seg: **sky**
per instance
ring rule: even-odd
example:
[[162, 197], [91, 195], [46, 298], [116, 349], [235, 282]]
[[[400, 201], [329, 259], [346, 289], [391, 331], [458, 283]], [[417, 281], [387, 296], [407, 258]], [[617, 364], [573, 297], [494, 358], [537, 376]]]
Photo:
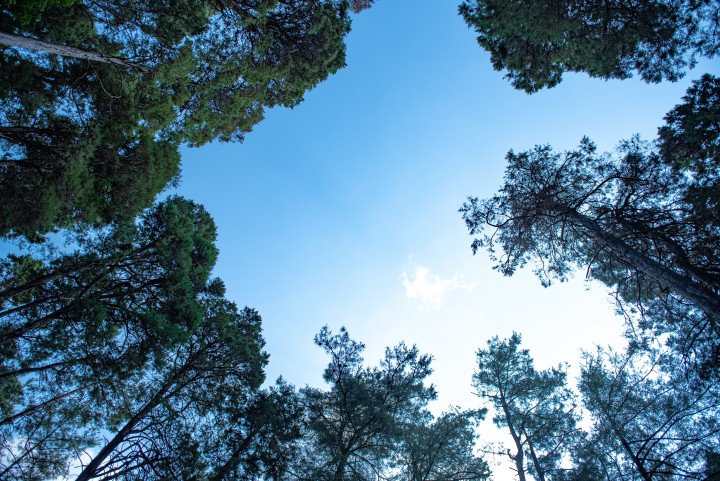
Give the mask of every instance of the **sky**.
[[[369, 10], [353, 17], [352, 31], [347, 38], [347, 66], [308, 93], [296, 109], [272, 109], [242, 144], [213, 144], [183, 151], [182, 180], [175, 192], [204, 205], [218, 223], [220, 256], [214, 273], [225, 281], [230, 299], [257, 309], [262, 314], [271, 382], [281, 375], [296, 386], [322, 386], [322, 372], [329, 359], [312, 341], [324, 324], [335, 332], [345, 325], [353, 339], [366, 343], [366, 362], [375, 366], [386, 347], [402, 341], [434, 356], [432, 381], [440, 394], [431, 407], [436, 414], [455, 404], [468, 409], [482, 406], [470, 387], [476, 352], [489, 338], [519, 332], [540, 369], [568, 362], [571, 381], [577, 376], [581, 349], [593, 350], [595, 345], [622, 344], [623, 320], [614, 315], [612, 300], [601, 286], [586, 284], [582, 272], [566, 283], [544, 288], [528, 269], [506, 278], [494, 270], [484, 251], [472, 256], [470, 238], [458, 210], [468, 195], [489, 197], [501, 186], [506, 153], [548, 143], [558, 151], [575, 148], [584, 135], [594, 140], [601, 151], [612, 150], [618, 142], [636, 133], [653, 140], [666, 112], [679, 102], [690, 82], [706, 72], [720, 73], [718, 62], [703, 62], [678, 83], [646, 84], [638, 80], [606, 81], [568, 74], [558, 87], [531, 95], [514, 90], [501, 72], [493, 71], [488, 57], [458, 14], [454, 1], [380, 0]], [[496, 467], [496, 479], [513, 479], [506, 466]]]

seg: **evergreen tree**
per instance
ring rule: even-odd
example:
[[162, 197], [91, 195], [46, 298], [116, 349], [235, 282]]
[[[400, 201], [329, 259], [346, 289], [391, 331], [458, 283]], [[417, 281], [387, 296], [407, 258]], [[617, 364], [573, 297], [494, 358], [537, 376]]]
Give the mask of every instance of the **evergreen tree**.
[[424, 481], [428, 480], [457, 481], [482, 481], [490, 478], [490, 471], [487, 462], [482, 458], [474, 454], [476, 441], [475, 424], [484, 418], [486, 410], [474, 411], [460, 411], [456, 409], [442, 414], [439, 418], [432, 420], [429, 414], [419, 422], [408, 425], [404, 430], [401, 444], [396, 455], [395, 467], [400, 472], [391, 478], [394, 481]]
[[199, 145], [215, 140], [238, 141], [263, 117], [265, 108], [298, 105], [305, 92], [345, 65], [343, 37], [349, 32], [348, 0], [223, 1], [187, 0], [180, 2], [41, 1], [23, 6], [14, 3], [0, 7], [0, 83], [0, 148], [5, 152], [0, 160], [0, 193], [14, 208], [0, 209], [0, 236], [16, 235], [38, 240], [42, 234], [78, 223], [102, 224], [120, 216], [131, 217], [151, 204], [155, 195], [178, 175], [178, 144]]
[[[522, 153], [509, 152], [504, 186], [494, 197], [480, 201], [472, 197], [461, 210], [471, 234], [485, 233], [473, 242], [473, 249], [486, 248], [498, 263], [496, 268], [508, 276], [529, 262], [535, 262], [535, 271], [545, 286], [553, 280], [563, 280], [579, 267], [585, 269], [589, 278], [599, 280], [614, 290], [620, 308], [631, 319], [640, 316], [640, 327], [651, 335], [670, 334], [671, 342], [682, 352], [711, 368], [717, 353], [720, 312], [720, 216], [714, 199], [718, 164], [711, 143], [703, 139], [717, 137], [712, 130], [713, 114], [720, 110], [720, 103], [704, 93], [715, 91], [715, 80], [709, 76], [694, 85], [684, 103], [668, 114], [668, 124], [661, 132], [663, 143], [653, 146], [636, 138], [622, 143], [615, 154], [599, 154], [591, 141], [584, 139], [578, 149], [560, 154], [545, 145]], [[687, 156], [685, 166], [677, 160], [680, 150], [696, 152], [695, 157]], [[703, 104], [692, 103], [698, 92], [706, 99]]]
[[477, 351], [478, 368], [473, 377], [473, 384], [479, 397], [492, 405], [496, 412], [493, 421], [498, 427], [507, 429], [513, 441], [514, 454], [510, 448], [505, 451], [513, 463], [520, 481], [526, 481], [528, 474], [538, 481], [546, 481], [563, 478], [564, 470], [562, 464], [573, 445], [578, 441], [580, 433], [576, 426], [575, 402], [573, 394], [566, 386], [566, 374], [560, 367], [537, 372], [528, 351], [519, 349], [522, 337], [515, 332], [509, 339], [500, 340], [497, 336], [488, 341], [488, 347]]
[[213, 295], [203, 298], [205, 316], [188, 341], [164, 352], [156, 358], [153, 368], [137, 378], [134, 386], [127, 386], [117, 416], [109, 427], [114, 434], [83, 468], [75, 481], [87, 481], [93, 479], [196, 479], [204, 473], [206, 466], [202, 459], [204, 439], [199, 438], [198, 425], [206, 418], [211, 418], [231, 405], [243, 405], [250, 393], [258, 388], [264, 379], [263, 368], [268, 358], [261, 350], [264, 343], [261, 336], [260, 316], [253, 310], [247, 308], [239, 312], [233, 304]]
[[234, 398], [204, 426], [199, 437], [206, 440], [203, 452], [203, 458], [209, 467], [207, 471], [207, 479], [213, 481], [228, 481], [240, 479], [258, 479], [279, 480], [285, 474], [298, 455], [298, 441], [301, 437], [303, 414], [303, 410], [298, 393], [280, 378], [276, 386], [256, 392], [246, 403], [241, 403], [238, 399]]
[[[2, 262], [0, 285], [0, 443], [0, 466], [10, 478], [21, 479], [39, 469], [38, 479], [52, 478], [62, 474], [70, 457], [93, 444], [96, 431], [116, 419], [126, 391], [141, 379], [152, 364], [162, 362], [163, 354], [186, 342], [202, 321], [205, 310], [199, 296], [222, 293], [222, 283], [208, 280], [217, 255], [214, 223], [204, 209], [182, 198], [171, 198], [146, 213], [138, 223], [125, 223], [79, 238], [79, 251], [42, 258], [12, 256]], [[27, 439], [23, 452], [17, 448], [18, 439]]]
[[580, 389], [586, 407], [592, 416], [594, 425], [591, 437], [592, 449], [590, 456], [608, 479], [641, 479], [645, 481], [656, 479], [706, 479], [709, 466], [705, 455], [712, 452], [720, 441], [720, 425], [718, 421], [719, 394], [716, 383], [700, 382], [697, 377], [678, 366], [672, 358], [655, 350], [631, 351], [623, 355], [599, 350], [594, 354], [586, 354], [580, 380]]
[[422, 417], [425, 405], [435, 397], [434, 389], [424, 385], [423, 381], [431, 372], [430, 366], [431, 356], [421, 355], [415, 347], [409, 348], [403, 344], [387, 349], [379, 367], [367, 368], [362, 365], [363, 344], [352, 340], [345, 329], [335, 336], [325, 326], [315, 338], [315, 342], [332, 357], [323, 377], [330, 386], [329, 392], [307, 387], [301, 391], [301, 401], [305, 410], [305, 438], [300, 456], [288, 474], [290, 479], [321, 481], [373, 480], [386, 472], [401, 441], [404, 426]]

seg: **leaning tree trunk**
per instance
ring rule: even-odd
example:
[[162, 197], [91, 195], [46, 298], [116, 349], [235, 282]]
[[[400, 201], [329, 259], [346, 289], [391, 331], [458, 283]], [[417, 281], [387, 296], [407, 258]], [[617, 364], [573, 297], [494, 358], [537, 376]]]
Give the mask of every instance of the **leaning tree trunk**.
[[720, 297], [711, 290], [688, 277], [683, 276], [664, 265], [634, 249], [621, 239], [609, 233], [594, 220], [572, 209], [563, 213], [579, 225], [587, 229], [591, 238], [603, 246], [609, 248], [619, 259], [672, 290], [697, 306], [717, 322], [720, 318]]
[[4, 45], [10, 47], [14, 47], [55, 54], [63, 56], [96, 62], [107, 63], [142, 72], [147, 72], [151, 69], [144, 65], [134, 63], [118, 57], [106, 55], [69, 46], [38, 40], [33, 38], [0, 32], [0, 45]]
[[135, 429], [139, 423], [164, 401], [169, 391], [179, 383], [183, 377], [192, 367], [195, 356], [191, 356], [178, 371], [173, 374], [165, 383], [125, 424], [115, 435], [95, 456], [84, 468], [74, 481], [89, 481], [94, 478], [104, 462], [125, 440]]

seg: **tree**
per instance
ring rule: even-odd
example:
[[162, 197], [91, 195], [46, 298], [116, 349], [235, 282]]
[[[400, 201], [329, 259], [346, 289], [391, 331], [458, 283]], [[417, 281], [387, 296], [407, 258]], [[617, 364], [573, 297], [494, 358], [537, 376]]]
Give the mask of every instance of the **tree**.
[[305, 410], [305, 439], [302, 453], [289, 473], [290, 479], [340, 481], [376, 479], [386, 471], [400, 441], [404, 426], [418, 419], [427, 403], [436, 396], [433, 388], [424, 386], [423, 381], [431, 372], [430, 366], [431, 356], [420, 355], [416, 347], [409, 348], [403, 344], [387, 349], [379, 367], [367, 368], [362, 365], [363, 344], [352, 340], [345, 329], [335, 336], [325, 326], [315, 338], [315, 342], [332, 357], [323, 377], [330, 386], [329, 392], [307, 387], [301, 391], [301, 401]]
[[298, 454], [298, 443], [302, 429], [303, 410], [298, 394], [293, 387], [279, 379], [276, 386], [254, 393], [247, 403], [240, 403], [235, 399], [221, 412], [217, 414], [204, 428], [200, 437], [207, 440], [203, 458], [209, 466], [207, 480], [218, 481], [242, 479], [281, 479]]
[[138, 81], [126, 73], [107, 65], [91, 66], [75, 63], [65, 66], [61, 72], [50, 72], [25, 59], [0, 56], [0, 62], [7, 88], [0, 87], [0, 146], [4, 154], [0, 158], [0, 194], [6, 201], [0, 207], [0, 236], [23, 236], [32, 240], [42, 240], [42, 235], [55, 229], [69, 227], [78, 223], [97, 225], [117, 219], [128, 220], [152, 204], [156, 195], [179, 175], [179, 153], [176, 143], [156, 139], [152, 130], [138, 127]]
[[479, 45], [490, 53], [492, 65], [497, 70], [504, 70], [514, 87], [530, 93], [557, 85], [562, 79], [563, 72], [584, 72], [592, 77], [625, 79], [637, 72], [647, 82], [676, 81], [694, 66], [698, 55], [711, 58], [718, 54], [720, 47], [718, 4], [713, 1], [670, 0], [595, 2], [520, 0], [465, 0], [458, 9], [468, 25], [477, 32]]
[[576, 420], [574, 396], [566, 386], [566, 374], [560, 367], [538, 372], [535, 368], [528, 350], [520, 350], [521, 336], [515, 332], [509, 339], [500, 340], [497, 336], [488, 341], [488, 347], [477, 351], [478, 369], [473, 376], [473, 384], [478, 396], [492, 405], [496, 412], [493, 421], [498, 427], [507, 428], [514, 445], [514, 453], [508, 448], [506, 454], [512, 461], [520, 481], [525, 481], [529, 474], [539, 481], [561, 478], [563, 470], [562, 461], [579, 437], [579, 431], [575, 426]]
[[15, 235], [35, 239], [52, 230], [80, 223], [103, 224], [122, 214], [131, 217], [151, 204], [156, 194], [178, 176], [178, 144], [200, 145], [214, 140], [238, 141], [262, 119], [265, 108], [298, 105], [304, 93], [344, 65], [344, 36], [349, 32], [348, 0], [303, 0], [263, 1], [185, 0], [181, 2], [156, 2], [133, 0], [125, 2], [83, 1], [34, 2], [26, 8], [11, 4], [0, 8], [0, 29], [6, 46], [0, 53], [0, 146], [5, 153], [0, 160], [0, 192], [16, 208], [0, 212], [0, 236]]
[[[671, 166], [675, 172], [683, 172], [691, 174], [694, 180], [685, 193], [686, 201], [691, 205], [698, 215], [704, 215], [709, 228], [705, 236], [711, 235], [713, 225], [717, 226], [720, 215], [720, 180], [717, 175], [720, 168], [720, 94], [720, 79], [707, 74], [692, 84], [683, 98], [683, 102], [670, 111], [665, 118], [665, 125], [658, 130], [658, 148], [664, 163]], [[718, 232], [714, 232], [714, 243], [708, 243], [709, 251], [698, 255], [715, 256], [711, 249], [717, 242]], [[696, 245], [694, 250], [701, 251], [703, 245]]]
[[[0, 468], [21, 479], [44, 463], [48, 466], [44, 476], [51, 478], [62, 474], [72, 453], [81, 451], [94, 443], [94, 434], [110, 419], [116, 418], [125, 392], [141, 379], [151, 364], [161, 362], [165, 353], [188, 341], [205, 315], [201, 295], [220, 295], [225, 290], [221, 282], [208, 280], [217, 255], [214, 223], [204, 209], [185, 199], [171, 198], [148, 211], [137, 223], [125, 223], [78, 238], [79, 251], [34, 258], [30, 256], [10, 257], [0, 264], [0, 433]], [[48, 452], [54, 457], [42, 463], [35, 460]], [[27, 439], [24, 452], [17, 448], [18, 439]]]
[[394, 463], [400, 471], [398, 475], [392, 477], [393, 481], [482, 481], [490, 478], [490, 471], [485, 459], [474, 454], [476, 438], [475, 424], [484, 417], [486, 410], [474, 411], [460, 411], [456, 409], [445, 413], [435, 420], [423, 419], [419, 422], [408, 425], [405, 429], [402, 438], [402, 442]]
[[718, 392], [716, 383], [698, 382], [697, 378], [674, 365], [676, 361], [657, 351], [629, 351], [623, 355], [599, 349], [594, 355], [586, 352], [579, 385], [586, 407], [594, 421], [592, 437], [594, 457], [609, 479], [626, 478], [648, 481], [655, 479], [704, 479], [714, 473], [708, 472], [709, 464], [705, 457], [712, 453], [720, 441], [720, 426], [718, 422]]
[[[149, 78], [139, 75], [145, 89], [141, 98], [149, 103], [142, 106], [139, 119], [162, 130], [163, 136], [197, 145], [213, 140], [238, 140], [261, 116], [264, 108], [276, 105], [294, 106], [301, 100], [304, 92], [344, 65], [343, 37], [348, 33], [347, 2], [332, 0], [295, 0], [259, 2], [190, 0], [161, 3], [136, 0], [117, 5], [112, 2], [79, 2], [61, 7], [47, 6], [38, 21], [25, 26], [6, 12], [5, 31], [27, 32], [37, 39], [125, 59], [147, 71]], [[58, 58], [50, 57], [62, 66], [76, 64], [76, 59], [69, 54]], [[27, 58], [14, 51], [9, 53], [14, 57]], [[171, 116], [157, 119], [158, 114]]]
[[364, 10], [370, 8], [374, 2], [374, 0], [351, 0], [350, 4], [352, 9], [354, 13], [359, 13]]
[[[667, 127], [663, 130], [664, 145], [655, 147], [636, 138], [622, 143], [615, 154], [598, 154], [593, 143], [585, 138], [578, 149], [560, 154], [545, 145], [517, 154], [509, 152], [504, 185], [496, 196], [480, 201], [472, 197], [460, 210], [472, 235], [485, 233], [473, 242], [473, 249], [486, 248], [497, 263], [496, 268], [508, 276], [532, 260], [535, 264], [535, 271], [545, 286], [553, 280], [565, 280], [574, 269], [585, 268], [589, 278], [598, 280], [612, 288], [622, 312], [643, 317], [641, 327], [656, 335], [670, 332], [678, 344], [686, 344], [685, 353], [700, 345], [709, 359], [720, 335], [720, 263], [720, 214], [712, 199], [718, 165], [707, 149], [711, 146], [698, 131], [678, 127], [679, 112], [687, 112], [684, 103], [669, 114]], [[703, 158], [702, 167], [689, 156], [687, 168], [676, 162], [680, 144], [687, 150], [690, 139], [695, 139], [696, 158]], [[706, 90], [714, 81], [705, 76], [691, 91]], [[720, 103], [714, 103], [712, 111], [719, 111]], [[501, 256], [495, 255], [498, 246], [504, 251]]]
[[718, 270], [714, 260], [702, 264], [683, 249], [682, 241], [701, 231], [702, 226], [695, 224], [694, 212], [688, 210], [683, 198], [677, 194], [683, 188], [682, 179], [672, 175], [646, 143], [634, 139], [621, 145], [619, 158], [596, 154], [595, 144], [584, 138], [579, 149], [559, 155], [548, 146], [517, 154], [509, 151], [505, 185], [497, 197], [480, 202], [472, 198], [461, 210], [472, 235], [478, 233], [486, 224], [497, 231], [473, 243], [474, 250], [499, 243], [506, 254], [497, 267], [508, 276], [533, 257], [539, 262], [536, 272], [546, 285], [554, 278], [562, 280], [576, 267], [592, 267], [601, 276], [603, 267], [614, 262], [623, 264], [681, 295], [715, 318], [720, 317], [720, 301], [715, 291], [719, 284], [714, 279]]
[[165, 352], [163, 356], [155, 359], [156, 368], [138, 378], [136, 388], [126, 390], [124, 412], [109, 426], [115, 433], [83, 468], [75, 481], [87, 481], [93, 479], [195, 479], [204, 472], [205, 465], [202, 461], [202, 442], [195, 428], [202, 419], [212, 417], [230, 405], [242, 404], [253, 390], [257, 389], [264, 380], [263, 368], [268, 358], [262, 351], [261, 321], [256, 311], [247, 308], [239, 312], [233, 304], [221, 298], [209, 296], [203, 302], [206, 312], [202, 322], [187, 342]]

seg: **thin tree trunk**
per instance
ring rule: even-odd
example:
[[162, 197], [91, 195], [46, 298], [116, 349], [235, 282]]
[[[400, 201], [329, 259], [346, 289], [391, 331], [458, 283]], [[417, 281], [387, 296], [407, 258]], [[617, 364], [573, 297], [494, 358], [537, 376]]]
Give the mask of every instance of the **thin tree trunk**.
[[35, 372], [39, 372], [59, 368], [70, 365], [77, 364], [82, 361], [86, 361], [92, 358], [89, 357], [83, 357], [85, 358], [74, 359], [54, 363], [42, 366], [31, 367], [20, 369], [14, 371], [0, 372], [0, 380], [6, 378], [11, 377], [15, 377]]
[[239, 457], [249, 446], [256, 434], [257, 431], [251, 430], [236, 449], [229, 455], [226, 461], [214, 474], [211, 479], [211, 481], [220, 481], [224, 479], [226, 475], [230, 472], [232, 468], [238, 465], [237, 461]]
[[625, 438], [622, 433], [613, 420], [612, 421], [606, 413], [602, 413], [605, 415], [609, 422], [613, 431], [614, 431], [625, 451], [632, 460], [639, 473], [645, 481], [652, 481], [652, 476], [648, 472], [642, 462], [634, 452], [628, 442]]
[[95, 385], [99, 383], [95, 383], [81, 387], [51, 399], [40, 404], [33, 406], [0, 421], [0, 426], [9, 424], [22, 417], [32, 414], [65, 398], [66, 398]]
[[0, 32], [0, 44], [12, 47], [17, 47], [31, 50], [44, 52], [85, 60], [110, 64], [143, 72], [147, 72], [151, 69], [144, 65], [134, 63], [118, 57], [110, 56], [73, 47], [39, 40], [28, 37], [16, 35]]
[[503, 410], [510, 433], [516, 446], [517, 452], [515, 456], [510, 455], [511, 459], [515, 462], [517, 471], [518, 473], [519, 481], [526, 481], [524, 466], [524, 455], [520, 438], [516, 431], [512, 421], [512, 419], [510, 411], [503, 394], [501, 392], [501, 402]]
[[335, 470], [333, 477], [333, 481], [343, 481], [344, 477], [344, 473], [347, 461], [347, 454], [343, 452], [342, 454], [342, 458], [339, 463]]
[[92, 460], [82, 471], [78, 476], [75, 481], [88, 481], [92, 479], [102, 464], [148, 414], [161, 403], [172, 387], [178, 384], [179, 380], [189, 371], [192, 365], [195, 360], [195, 356], [191, 356], [185, 363], [162, 387], [142, 408], [138, 410]]
[[74, 307], [72, 303], [51, 313], [27, 323], [15, 329], [0, 336], [0, 346], [13, 341], [32, 331], [45, 325], [56, 319], [63, 314], [70, 311], [70, 307]]
[[538, 481], [545, 481], [544, 471], [535, 452], [532, 442], [528, 441], [529, 448], [531, 457], [537, 473]]
[[594, 220], [572, 209], [565, 213], [569, 218], [589, 231], [590, 236], [597, 242], [608, 248], [620, 259], [641, 272], [668, 287], [704, 311], [715, 320], [720, 320], [720, 297], [709, 289], [701, 285], [689, 278], [681, 275], [671, 269], [639, 252], [628, 245], [622, 240], [606, 231]]

